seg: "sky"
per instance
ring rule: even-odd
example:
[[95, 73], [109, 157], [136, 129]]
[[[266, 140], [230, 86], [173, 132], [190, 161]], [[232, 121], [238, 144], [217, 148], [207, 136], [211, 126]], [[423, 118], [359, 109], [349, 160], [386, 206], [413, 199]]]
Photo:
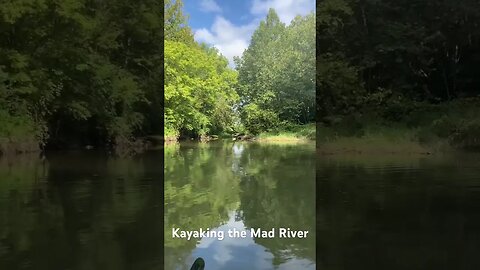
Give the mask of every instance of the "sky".
[[251, 36], [260, 23], [265, 17], [270, 7], [274, 8], [279, 16], [280, 20], [288, 25], [293, 18], [297, 15], [305, 15], [313, 11], [315, 7], [315, 0], [208, 0], [184, 0], [184, 13], [189, 16], [189, 24], [194, 32], [195, 40], [199, 42], [204, 42], [215, 47], [228, 59], [231, 66], [233, 67], [233, 56], [240, 56], [250, 43]]

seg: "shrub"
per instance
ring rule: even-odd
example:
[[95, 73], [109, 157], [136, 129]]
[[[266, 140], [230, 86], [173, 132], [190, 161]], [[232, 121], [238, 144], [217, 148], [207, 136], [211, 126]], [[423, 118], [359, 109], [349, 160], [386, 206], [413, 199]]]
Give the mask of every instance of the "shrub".
[[262, 132], [267, 132], [277, 128], [280, 122], [276, 113], [270, 110], [262, 109], [258, 105], [254, 104], [249, 104], [243, 108], [243, 112], [242, 116], [244, 125], [247, 130], [252, 134], [257, 135]]
[[13, 154], [18, 153], [40, 151], [40, 146], [44, 145], [47, 138], [47, 133], [46, 129], [43, 125], [35, 124], [31, 118], [27, 116], [14, 116], [3, 110], [0, 110], [0, 155]]
[[475, 149], [480, 149], [480, 120], [472, 120], [461, 126], [456, 131], [456, 132], [451, 135], [450, 140], [452, 145], [456, 147], [462, 148]]
[[431, 126], [432, 132], [434, 134], [441, 138], [446, 138], [453, 134], [459, 127], [462, 123], [457, 119], [443, 115], [440, 119], [434, 120]]

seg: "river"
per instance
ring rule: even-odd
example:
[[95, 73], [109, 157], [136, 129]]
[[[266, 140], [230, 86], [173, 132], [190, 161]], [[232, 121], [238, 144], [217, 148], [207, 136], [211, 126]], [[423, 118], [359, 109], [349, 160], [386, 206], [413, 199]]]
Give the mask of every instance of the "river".
[[65, 270], [84, 270], [162, 269], [163, 216], [162, 211], [162, 195], [163, 156], [161, 151], [149, 152], [136, 157], [124, 158], [115, 158], [99, 153], [87, 151], [75, 153], [53, 153], [48, 155], [46, 159], [39, 159], [37, 155], [32, 156], [24, 155], [9, 159], [0, 159], [0, 269]]
[[[315, 144], [280, 145], [276, 144], [238, 143], [219, 143], [205, 144], [184, 144], [168, 146], [165, 151], [165, 246], [165, 257], [166, 269], [188, 269], [195, 257], [202, 257], [205, 261], [207, 270], [234, 269], [315, 269]], [[172, 227], [195, 231], [200, 228], [226, 232], [224, 238], [208, 237], [192, 240], [173, 238]], [[280, 238], [280, 228], [308, 231], [307, 237]], [[250, 234], [252, 229], [270, 231], [275, 230], [275, 237], [255, 237]], [[228, 230], [246, 231], [246, 237], [227, 236]]]
[[[196, 256], [205, 258], [208, 270], [226, 269], [315, 269], [315, 162], [313, 145], [284, 146], [249, 143], [178, 143], [165, 147], [165, 168], [161, 149], [132, 157], [112, 157], [95, 151], [51, 153], [44, 159], [26, 155], [0, 160], [0, 269], [33, 269], [37, 270], [94, 269], [111, 270], [134, 269], [188, 269]], [[309, 231], [308, 238], [264, 239], [244, 238], [216, 240], [211, 238], [185, 240], [172, 238], [171, 225], [185, 228], [208, 228], [215, 230], [258, 228], [266, 229], [281, 227]], [[161, 213], [164, 194], [165, 212]]]
[[[285, 145], [250, 143], [214, 142], [173, 144], [165, 147], [165, 162], [161, 149], [132, 157], [113, 157], [93, 151], [49, 154], [46, 159], [25, 155], [10, 159], [0, 158], [0, 269], [71, 270], [92, 269], [118, 270], [127, 269], [188, 269], [195, 257], [204, 257], [208, 270], [228, 269], [322, 269], [479, 269], [480, 237], [480, 156], [472, 154], [418, 156], [392, 155], [315, 155], [314, 144]], [[309, 231], [307, 238], [263, 238], [251, 236], [221, 239], [208, 237], [190, 239], [173, 238], [172, 230], [175, 226], [185, 230], [207, 229], [217, 231], [282, 228]], [[166, 212], [161, 212], [164, 198]]]
[[480, 155], [463, 153], [430, 155], [370, 155], [322, 156], [317, 159], [317, 222], [318, 252], [317, 263], [320, 269], [338, 270], [349, 269], [367, 270], [378, 269], [480, 269], [480, 261], [477, 257], [480, 253]]

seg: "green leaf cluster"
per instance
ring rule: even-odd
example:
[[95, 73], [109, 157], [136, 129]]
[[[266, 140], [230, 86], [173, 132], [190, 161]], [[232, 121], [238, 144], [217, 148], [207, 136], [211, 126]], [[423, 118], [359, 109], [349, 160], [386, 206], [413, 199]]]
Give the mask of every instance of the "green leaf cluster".
[[272, 8], [254, 33], [250, 45], [240, 58], [235, 59], [239, 77], [239, 85], [238, 90], [241, 102], [242, 119], [247, 130], [253, 133], [257, 133], [274, 128], [283, 121], [302, 124], [314, 121], [315, 112], [315, 16], [311, 14], [304, 16], [298, 16], [287, 26], [281, 22], [276, 12]]
[[202, 47], [198, 45], [190, 45], [180, 42], [166, 40], [165, 45], [165, 125], [167, 130], [175, 130], [177, 134], [194, 135], [203, 135], [209, 133], [216, 133], [227, 132], [234, 126], [234, 106], [238, 99], [235, 87], [237, 80], [237, 73], [229, 68], [227, 60], [215, 50]]
[[161, 120], [161, 90], [163, 83], [163, 6], [157, 1], [150, 0], [132, 1], [113, 0], [108, 2], [83, 0], [75, 1], [37, 0], [33, 1], [3, 1], [0, 5], [0, 103], [4, 117], [0, 121], [9, 117], [21, 117], [27, 119], [28, 125], [42, 133], [37, 136], [38, 142], [56, 144], [77, 142], [81, 144], [104, 144], [108, 142], [117, 142], [119, 138], [128, 138], [147, 133], [158, 132]]
[[[317, 2], [317, 107], [321, 119], [334, 115], [349, 115], [355, 113], [359, 114], [374, 111], [379, 116], [397, 121], [405, 116], [416, 102], [432, 104], [479, 96], [480, 83], [476, 71], [480, 61], [480, 6], [477, 1], [443, 1], [427, 0], [423, 1], [367, 0], [325, 0]], [[374, 99], [377, 105], [371, 106]]]
[[167, 0], [165, 4], [165, 66], [164, 120], [165, 134], [168, 138], [181, 136], [194, 137], [210, 134], [232, 133], [237, 124], [235, 106], [238, 101], [238, 95], [236, 91], [237, 79], [237, 73], [228, 67], [228, 62], [215, 47], [210, 47], [205, 44], [199, 44], [194, 41], [192, 32], [187, 23], [187, 18], [182, 11], [183, 3], [179, 0]]

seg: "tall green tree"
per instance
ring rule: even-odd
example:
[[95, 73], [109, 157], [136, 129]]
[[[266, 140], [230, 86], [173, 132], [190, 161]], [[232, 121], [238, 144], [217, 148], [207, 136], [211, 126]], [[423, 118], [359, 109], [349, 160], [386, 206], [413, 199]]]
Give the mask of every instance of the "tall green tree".
[[317, 2], [317, 51], [316, 50], [317, 60], [316, 81], [318, 89], [316, 94], [317, 111], [320, 118], [338, 114], [349, 114], [356, 110], [361, 101], [360, 99], [363, 94], [363, 89], [359, 79], [359, 68], [351, 64], [348, 60], [345, 54], [346, 41], [347, 37], [344, 32], [345, 25], [350, 24], [352, 20], [353, 10], [347, 1], [343, 0], [326, 0]]
[[132, 2], [116, 0], [107, 3], [103, 1], [67, 1], [39, 0], [31, 1], [1, 2], [0, 7], [0, 27], [2, 34], [0, 38], [0, 86], [5, 89], [0, 96], [1, 108], [10, 116], [28, 119], [25, 123], [33, 123], [32, 127], [40, 134], [35, 137], [41, 142], [53, 145], [76, 144], [94, 144], [103, 145], [111, 142], [118, 145], [130, 140], [136, 136], [158, 131], [154, 126], [160, 126], [152, 119], [162, 119], [160, 110], [161, 102], [157, 97], [161, 96], [162, 81], [163, 35], [163, 6], [158, 1], [146, 0]]
[[480, 6], [477, 1], [436, 1], [432, 0], [420, 1], [404, 0], [400, 1], [352, 0], [326, 0], [317, 2], [318, 74], [318, 96], [317, 100], [320, 116], [341, 114], [345, 115], [367, 110], [373, 110], [381, 113], [385, 112], [397, 120], [414, 108], [413, 103], [418, 101], [430, 103], [435, 103], [479, 95], [478, 88], [480, 82], [474, 74], [480, 58], [480, 27], [477, 22], [480, 18]]
[[165, 45], [165, 124], [167, 135], [187, 135], [191, 136], [204, 135], [208, 133], [220, 133], [229, 130], [233, 125], [234, 106], [238, 99], [235, 87], [237, 77], [236, 72], [229, 68], [227, 60], [214, 49], [202, 48], [198, 46], [193, 46], [180, 42], [166, 40]]
[[298, 16], [287, 26], [281, 22], [276, 12], [270, 9], [265, 20], [261, 22], [259, 26], [252, 36], [251, 44], [241, 57], [235, 59], [239, 77], [239, 93], [241, 100], [242, 119], [247, 129], [253, 133], [257, 133], [275, 128], [282, 121], [305, 124], [314, 120], [315, 96], [315, 18], [312, 14], [304, 17]]
[[183, 9], [183, 4], [182, 0], [165, 0], [165, 6], [164, 8], [165, 12], [164, 23], [165, 35], [165, 39], [168, 40], [182, 42], [192, 44], [194, 43], [193, 34], [187, 23], [187, 16], [183, 14], [182, 7]]

